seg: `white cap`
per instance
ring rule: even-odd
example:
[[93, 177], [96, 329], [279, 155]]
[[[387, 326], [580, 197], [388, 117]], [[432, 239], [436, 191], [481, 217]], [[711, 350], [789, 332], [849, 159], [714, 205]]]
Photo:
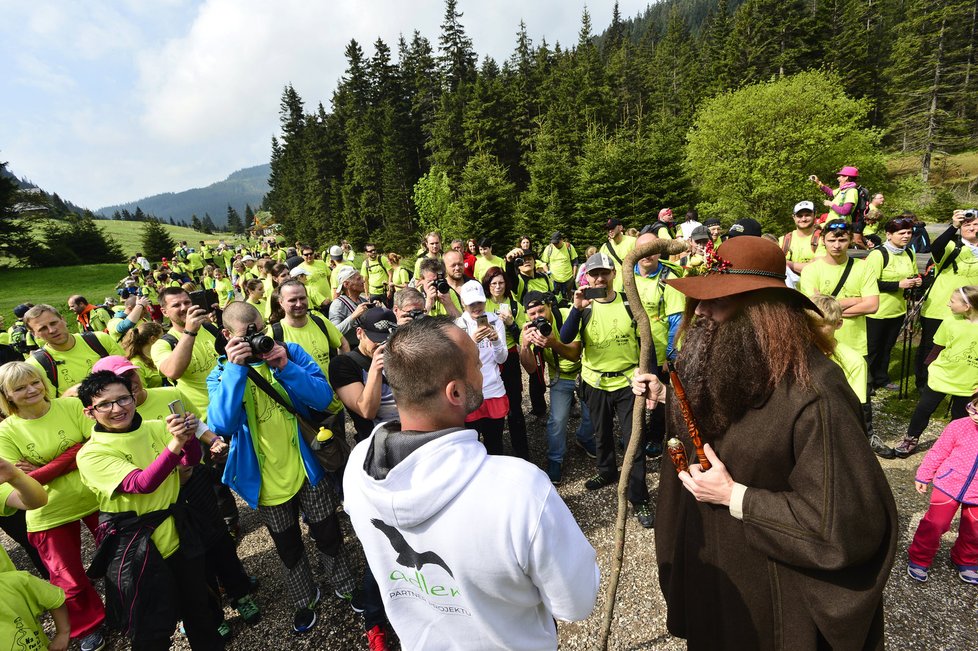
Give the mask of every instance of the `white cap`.
[[301, 275], [306, 275], [306, 276], [310, 275], [308, 271], [301, 267], [298, 266], [289, 271], [290, 277], [295, 278]]
[[343, 256], [343, 249], [338, 245], [334, 245], [330, 247], [329, 252], [330, 257], [336, 259], [341, 259]]
[[343, 265], [337, 273], [337, 285], [341, 287], [343, 283], [347, 281], [353, 276], [358, 273], [354, 267], [347, 265]]
[[244, 262], [247, 261], [255, 261], [256, 259], [252, 256], [249, 254], [244, 256], [240, 259]]
[[793, 214], [796, 214], [803, 210], [807, 210], [814, 213], [814, 206], [813, 202], [809, 201], [801, 201], [795, 205], [793, 210]]
[[615, 266], [610, 257], [604, 253], [598, 252], [589, 257], [586, 263], [587, 272], [597, 269], [614, 270]]
[[460, 297], [463, 305], [467, 306], [475, 303], [486, 302], [486, 296], [483, 288], [481, 284], [474, 280], [470, 280], [463, 285], [460, 292]]

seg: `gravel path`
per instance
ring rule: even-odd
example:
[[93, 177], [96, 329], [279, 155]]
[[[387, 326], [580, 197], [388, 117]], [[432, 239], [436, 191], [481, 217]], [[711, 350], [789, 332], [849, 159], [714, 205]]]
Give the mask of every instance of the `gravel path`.
[[[905, 575], [906, 551], [917, 523], [926, 510], [927, 499], [913, 490], [913, 474], [922, 457], [917, 455], [906, 460], [880, 460], [898, 503], [900, 533], [896, 561], [886, 589], [886, 634], [888, 649], [939, 650], [978, 649], [978, 588], [960, 583], [947, 556], [957, 531], [956, 521], [943, 543], [927, 583], [919, 585]], [[317, 627], [304, 637], [291, 634], [292, 608], [286, 603], [278, 559], [271, 541], [254, 513], [241, 503], [241, 523], [244, 534], [238, 551], [247, 569], [262, 581], [256, 598], [263, 611], [263, 621], [252, 628], [245, 627], [232, 609], [226, 611], [236, 636], [227, 648], [244, 651], [326, 649], [341, 651], [367, 648], [362, 631], [362, 618], [325, 590]], [[654, 548], [654, 530], [643, 530], [630, 514], [628, 522], [625, 565], [620, 582], [610, 648], [621, 651], [644, 649], [685, 649], [684, 641], [670, 636], [665, 628], [664, 605], [658, 585]], [[593, 461], [571, 444], [564, 467], [565, 482], [558, 489], [598, 553], [598, 561], [604, 575], [610, 570], [616, 504], [613, 487], [594, 492], [584, 490], [584, 481], [593, 471]], [[559, 626], [560, 649], [582, 650], [593, 649], [599, 631], [606, 576], [593, 615], [584, 621]], [[528, 416], [532, 458], [542, 463], [545, 458], [545, 422]], [[875, 429], [893, 445], [906, 425], [877, 412]], [[20, 568], [29, 565], [23, 553], [4, 537], [4, 545]], [[944, 425], [936, 420], [922, 438], [925, 443], [933, 440]], [[650, 465], [648, 482], [653, 495], [657, 484], [657, 462]], [[190, 649], [185, 637], [176, 635], [174, 649]], [[129, 647], [113, 637], [107, 649], [125, 649]], [[355, 539], [345, 515], [342, 519], [348, 541]], [[313, 560], [317, 553], [306, 535], [308, 553]], [[363, 563], [362, 552], [357, 552], [358, 563]], [[92, 553], [89, 540], [85, 554]]]

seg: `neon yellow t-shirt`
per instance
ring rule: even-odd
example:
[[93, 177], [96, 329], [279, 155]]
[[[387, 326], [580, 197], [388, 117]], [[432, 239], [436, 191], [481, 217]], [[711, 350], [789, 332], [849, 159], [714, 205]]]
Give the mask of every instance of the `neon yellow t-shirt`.
[[573, 278], [574, 270], [574, 261], [578, 259], [578, 254], [571, 243], [564, 241], [559, 248], [553, 244], [549, 244], [543, 251], [541, 255], [541, 261], [546, 264], [553, 279], [559, 283], [563, 283]]
[[[298, 492], [306, 478], [298, 441], [298, 427], [295, 418], [252, 382], [248, 380], [245, 393], [245, 406], [248, 423], [260, 469], [261, 483], [258, 502], [259, 506], [273, 506], [286, 502]], [[252, 366], [288, 401], [287, 392], [274, 377], [266, 363]]]
[[836, 190], [832, 200], [832, 204], [829, 208], [829, 214], [828, 221], [836, 219], [843, 219], [851, 223], [853, 215], [850, 210], [850, 215], [840, 215], [835, 209], [847, 203], [853, 203], [853, 210], [855, 209], [855, 205], [858, 201], [858, 192], [856, 187], [851, 187], [844, 190]]
[[[606, 240], [599, 249], [599, 252], [603, 252], [609, 255], [615, 267], [616, 273], [615, 279], [613, 285], [614, 291], [621, 291], [623, 286], [623, 276], [621, 264], [619, 259], [623, 262], [628, 253], [634, 249], [636, 238], [631, 237], [623, 234], [621, 241], [617, 244], [610, 240]], [[614, 255], [610, 252], [614, 250]]]
[[[552, 383], [555, 375], [560, 379], [575, 380], [581, 369], [581, 360], [573, 361], [561, 356], [556, 357], [553, 348], [544, 348], [542, 352], [544, 361], [547, 366], [549, 377]], [[554, 332], [555, 337], [559, 337], [559, 330], [556, 318], [552, 311], [550, 322]], [[561, 308], [560, 313], [562, 318], [561, 324], [566, 321], [569, 313], [569, 308]], [[578, 332], [572, 340], [576, 342], [580, 341], [580, 333]]]
[[[889, 251], [887, 265], [883, 269], [883, 256], [880, 249], [875, 249], [864, 259], [868, 268], [867, 273], [876, 279], [888, 282], [895, 282], [913, 277], [918, 274], [918, 270], [915, 257], [906, 253], [895, 254]], [[897, 317], [906, 314], [906, 301], [903, 288], [890, 292], [880, 292], [879, 308], [876, 313], [868, 316], [868, 318], [883, 319]]]
[[505, 259], [493, 255], [487, 256], [477, 255], [474, 269], [474, 279], [481, 282], [486, 272], [492, 267], [497, 267], [505, 271]]
[[[591, 387], [607, 391], [613, 391], [628, 387], [639, 359], [639, 343], [634, 324], [625, 308], [622, 294], [618, 293], [612, 302], [604, 303], [595, 300], [590, 303], [591, 315], [582, 335], [583, 348], [581, 377]], [[602, 376], [603, 373], [620, 373], [612, 376]]]
[[[202, 326], [198, 332], [193, 346], [190, 362], [182, 376], [177, 381], [177, 385], [192, 404], [186, 407], [191, 410], [202, 420], [206, 420], [206, 413], [209, 400], [206, 383], [207, 377], [217, 364], [218, 354], [215, 349], [215, 337]], [[167, 341], [161, 339], [154, 343], [151, 349], [151, 356], [158, 369], [163, 362], [174, 350]], [[169, 334], [176, 338], [178, 342], [185, 335], [171, 328]]]
[[214, 290], [216, 291], [218, 298], [218, 307], [223, 310], [234, 298], [234, 287], [232, 281], [225, 277], [218, 279], [214, 279]]
[[[100, 355], [96, 352], [85, 342], [80, 334], [71, 334], [75, 341], [74, 347], [66, 351], [57, 351], [45, 344], [44, 349], [54, 360], [58, 375], [58, 385], [57, 390], [50, 382], [40, 363], [31, 355], [26, 361], [41, 370], [49, 398], [53, 398], [59, 395], [64, 391], [80, 382], [89, 375], [94, 364], [100, 359]], [[108, 334], [101, 332], [93, 333], [109, 355], [126, 355], [117, 342], [112, 339]]]
[[0, 572], [0, 640], [5, 640], [3, 648], [15, 651], [38, 651], [48, 649], [49, 642], [39, 618], [42, 613], [56, 609], [65, 603], [65, 595], [63, 590], [43, 580], [23, 571]]
[[[635, 274], [636, 284], [643, 307], [649, 316], [651, 329], [656, 355], [656, 360], [660, 366], [665, 363], [667, 356], [669, 324], [667, 317], [676, 314], [681, 314], [685, 308], [685, 297], [678, 291], [669, 285], [659, 281], [659, 274], [655, 277], [646, 277]], [[682, 271], [671, 264], [662, 263], [668, 272], [664, 279], [683, 277]], [[666, 272], [660, 270], [660, 275]]]
[[308, 284], [316, 287], [319, 292], [324, 295], [330, 295], [331, 273], [328, 264], [321, 260], [316, 259], [311, 261], [304, 261], [296, 266], [308, 272]]
[[195, 414], [199, 419], [201, 415], [194, 412], [186, 397], [177, 387], [159, 387], [147, 391], [146, 400], [137, 408], [137, 412], [145, 421], [156, 420], [164, 421], [170, 413], [169, 404], [177, 399], [183, 401], [185, 410]]
[[130, 359], [131, 363], [138, 367], [138, 372], [143, 384], [144, 388], [155, 388], [163, 385], [163, 377], [157, 368], [149, 366], [142, 358], [137, 356]]
[[954, 396], [971, 396], [978, 385], [978, 324], [957, 315], [943, 321], [934, 336], [934, 344], [945, 347], [928, 368], [928, 386], [935, 391]]
[[[942, 264], [944, 268], [936, 278], [922, 309], [922, 316], [933, 319], [947, 319], [953, 315], [948, 307], [948, 302], [954, 290], [967, 285], [978, 285], [978, 259], [973, 254], [969, 246], [965, 244], [954, 259], [954, 265]], [[954, 249], [954, 243], [950, 242], [943, 253], [933, 252], [934, 259], [944, 261]]]
[[[827, 263], [825, 259], [817, 259], [803, 269], [797, 289], [807, 296], [812, 297], [817, 294], [830, 295], [843, 275], [846, 264], [834, 265]], [[851, 271], [844, 285], [836, 296], [837, 299], [858, 298], [879, 295], [876, 279], [868, 271], [868, 266], [863, 260], [851, 259], [853, 263]], [[865, 315], [855, 317], [844, 317], [842, 328], [836, 332], [836, 339], [861, 354], [867, 354], [867, 345]]]
[[[86, 441], [90, 433], [93, 422], [84, 415], [81, 403], [77, 398], [60, 398], [52, 400], [49, 410], [42, 418], [27, 420], [13, 414], [0, 423], [0, 457], [12, 463], [24, 458], [34, 465], [43, 466], [76, 444]], [[97, 500], [90, 490], [84, 486], [76, 469], [52, 480], [44, 487], [49, 497], [46, 506], [26, 511], [27, 531], [32, 532], [46, 531], [67, 523], [73, 522], [96, 511], [98, 507]], [[0, 514], [10, 515], [15, 511], [4, 505], [13, 488], [8, 484], [1, 484], [0, 492]]]
[[[820, 238], [816, 238], [816, 248], [812, 250], [812, 234], [806, 235], [796, 230], [791, 233], [788, 249], [786, 253], [786, 259], [793, 262], [802, 263], [809, 262], [814, 258], [820, 256], [824, 256], [826, 252], [824, 245]], [[782, 235], [777, 242], [784, 252], [784, 241], [787, 235]]]
[[0, 573], [11, 571], [16, 571], [16, 568], [9, 557], [5, 549], [0, 545]]
[[365, 280], [368, 294], [375, 295], [380, 295], [385, 293], [385, 286], [388, 282], [388, 271], [390, 267], [389, 263], [382, 257], [378, 256], [376, 260], [372, 262], [365, 258], [361, 266], [360, 274]]
[[394, 268], [392, 274], [392, 284], [398, 289], [402, 288], [408, 284], [410, 280], [409, 272], [404, 268], [399, 266]]
[[[327, 378], [330, 358], [330, 348], [339, 349], [342, 343], [343, 335], [329, 319], [318, 315], [314, 317], [309, 315], [304, 327], [296, 328], [288, 325], [284, 320], [279, 322], [282, 328], [284, 341], [299, 344], [314, 360]], [[313, 322], [313, 318], [317, 319], [325, 328], [327, 334], [324, 335], [323, 330]], [[267, 330], [271, 334], [271, 325]]]
[[[519, 301], [509, 301], [504, 299], [504, 303], [508, 305], [514, 318], [514, 324], [520, 331], [527, 320], [527, 316], [525, 310]], [[491, 298], [487, 298], [485, 309], [486, 313], [492, 313], [499, 317], [499, 305]], [[506, 335], [506, 345], [509, 350], [516, 346], [518, 342], [504, 322], [504, 328]], [[516, 310], [511, 309], [514, 304], [516, 306]]]
[[[142, 420], [140, 426], [131, 432], [117, 432], [93, 431], [89, 442], [82, 449], [76, 458], [82, 479], [98, 497], [100, 510], [109, 513], [133, 511], [140, 515], [168, 508], [177, 501], [180, 487], [178, 474], [176, 468], [154, 492], [146, 494], [124, 493], [116, 490], [124, 479], [134, 470], [144, 470], [160, 455], [172, 438], [161, 420]], [[157, 527], [151, 537], [162, 557], [167, 558], [179, 548], [179, 538], [173, 517], [169, 516]]]
[[259, 312], [263, 317], [263, 318], [267, 320], [271, 310], [271, 306], [270, 302], [268, 298], [263, 298], [257, 302], [255, 302], [249, 299], [246, 302], [254, 306]]
[[836, 349], [831, 357], [832, 361], [841, 367], [848, 383], [861, 403], [867, 403], [868, 365], [863, 356], [851, 348], [841, 343], [837, 343]]

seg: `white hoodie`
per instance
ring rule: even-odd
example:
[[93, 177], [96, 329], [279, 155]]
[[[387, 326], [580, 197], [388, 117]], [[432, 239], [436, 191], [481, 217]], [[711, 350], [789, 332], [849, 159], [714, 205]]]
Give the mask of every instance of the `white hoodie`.
[[586, 618], [593, 610], [599, 583], [596, 554], [544, 472], [519, 458], [488, 455], [473, 429], [451, 430], [411, 452], [381, 479], [386, 462], [385, 438], [400, 426], [397, 422], [383, 424], [353, 450], [344, 477], [345, 506], [378, 584], [388, 617], [405, 649], [430, 651], [451, 650], [477, 651], [493, 649], [540, 651], [557, 649], [557, 637], [553, 619], [574, 621]]

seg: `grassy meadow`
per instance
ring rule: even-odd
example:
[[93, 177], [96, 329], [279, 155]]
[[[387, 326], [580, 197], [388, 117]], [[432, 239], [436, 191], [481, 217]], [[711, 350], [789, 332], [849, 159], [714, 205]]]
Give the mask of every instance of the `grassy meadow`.
[[24, 302], [51, 304], [61, 310], [64, 315], [68, 316], [67, 299], [70, 294], [78, 293], [84, 296], [93, 304], [100, 303], [108, 296], [116, 297], [115, 290], [117, 282], [127, 274], [127, 264], [103, 264], [33, 269], [0, 269], [0, 312], [9, 327], [14, 321], [12, 311], [15, 306]]

